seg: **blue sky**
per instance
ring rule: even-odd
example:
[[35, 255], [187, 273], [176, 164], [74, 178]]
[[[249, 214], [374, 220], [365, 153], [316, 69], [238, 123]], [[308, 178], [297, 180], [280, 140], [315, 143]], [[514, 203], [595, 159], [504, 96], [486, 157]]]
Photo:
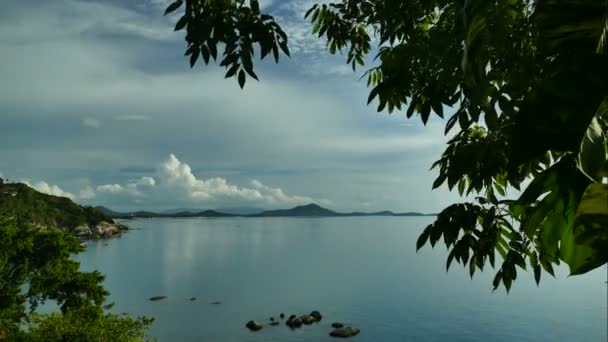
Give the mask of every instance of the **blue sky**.
[[435, 116], [425, 128], [417, 118], [408, 121], [402, 113], [377, 113], [374, 106], [366, 106], [367, 90], [364, 81], [345, 64], [345, 56], [330, 56], [324, 49], [324, 42], [309, 34], [311, 26], [301, 18], [313, 1], [261, 1], [263, 7], [275, 15], [289, 35], [292, 57], [277, 65], [266, 61], [257, 65], [261, 82], [250, 81], [242, 92], [234, 80], [223, 80], [223, 70], [216, 66], [198, 66], [191, 70], [184, 56], [183, 35], [172, 31], [173, 18], [162, 17], [167, 0], [55, 0], [51, 1], [7, 0], [0, 15], [0, 39], [3, 61], [0, 65], [0, 107], [3, 114], [0, 129], [0, 174], [12, 180], [26, 181], [47, 193], [66, 195], [83, 204], [105, 205], [117, 210], [148, 209], [240, 207], [280, 208], [314, 201], [337, 210], [358, 210], [437, 211], [459, 198], [443, 189], [430, 191], [436, 173], [427, 170], [444, 149], [443, 121]]

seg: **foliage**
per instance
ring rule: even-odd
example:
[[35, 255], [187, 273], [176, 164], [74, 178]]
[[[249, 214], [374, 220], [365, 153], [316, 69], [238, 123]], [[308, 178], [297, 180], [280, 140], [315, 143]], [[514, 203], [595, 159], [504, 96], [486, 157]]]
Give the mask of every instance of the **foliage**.
[[[189, 56], [191, 68], [195, 65], [201, 55], [206, 65], [212, 59], [217, 62], [218, 57], [218, 45], [223, 46], [224, 50], [220, 57], [220, 65], [226, 68], [225, 78], [236, 77], [241, 88], [245, 85], [247, 75], [257, 80], [258, 77], [253, 68], [254, 46], [259, 46], [261, 60], [271, 53], [277, 63], [281, 52], [288, 56], [290, 55], [287, 43], [287, 35], [269, 14], [261, 14], [258, 0], [251, 0], [247, 2], [243, 0], [196, 0], [186, 1], [184, 13], [177, 21], [175, 27], [176, 31], [185, 29], [186, 35], [187, 49], [185, 55]], [[169, 14], [182, 7], [184, 0], [177, 0], [168, 6], [165, 15]]]
[[100, 316], [95, 313], [92, 314], [83, 310], [74, 310], [64, 314], [57, 313], [48, 315], [33, 314], [27, 332], [20, 335], [14, 340], [31, 341], [77, 341], [81, 342], [114, 341], [127, 342], [142, 341], [147, 338], [145, 332], [154, 320], [140, 317], [134, 319], [127, 316], [122, 316], [114, 314], [107, 314]]
[[27, 224], [31, 224], [36, 226], [53, 227], [70, 230], [84, 224], [92, 226], [104, 221], [108, 222], [112, 222], [111, 218], [92, 207], [82, 206], [76, 204], [68, 198], [49, 195], [38, 192], [24, 184], [18, 183], [6, 183], [0, 185], [0, 217], [13, 217]]
[[[468, 0], [401, 1], [397, 0], [343, 0], [314, 6], [305, 14], [313, 23], [312, 32], [327, 41], [329, 53], [347, 50], [347, 61], [354, 69], [364, 63], [366, 55], [375, 50], [377, 64], [365, 72], [370, 90], [368, 103], [376, 101], [379, 111], [403, 110], [408, 118], [417, 114], [425, 125], [433, 112], [443, 119], [445, 107], [453, 107], [454, 114], [447, 119], [445, 133], [453, 135], [443, 155], [434, 165], [440, 171], [434, 189], [446, 183], [450, 190], [456, 188], [462, 194], [478, 194], [476, 202], [453, 205], [445, 209], [418, 239], [418, 249], [428, 241], [433, 245], [442, 237], [449, 250], [448, 265], [454, 260], [468, 267], [472, 275], [488, 261], [495, 266], [494, 252], [498, 250], [502, 260], [495, 277], [494, 288], [502, 283], [508, 291], [519, 269], [532, 268], [538, 283], [542, 270], [553, 275], [553, 266], [565, 261], [573, 274], [582, 274], [608, 262], [608, 199], [608, 188], [598, 183], [606, 173], [606, 114], [608, 106], [608, 4], [604, 1], [580, 0], [500, 0], [496, 1]], [[213, 51], [215, 31], [224, 32], [224, 23], [206, 19], [224, 12], [229, 23], [228, 46], [238, 41], [254, 41], [281, 31], [273, 24], [272, 29], [258, 25], [260, 32], [249, 29], [260, 11], [257, 2], [217, 0], [187, 0], [185, 19], [180, 19], [176, 28], [188, 26], [187, 42], [196, 46], [202, 41]], [[524, 191], [518, 199], [505, 200], [510, 188]], [[178, 9], [183, 1], [177, 1], [168, 8], [168, 13]], [[245, 55], [253, 54], [253, 47], [245, 45]], [[229, 47], [224, 60], [234, 60]], [[262, 57], [270, 45], [262, 46]], [[371, 42], [379, 42], [373, 50]]]
[[[79, 272], [79, 263], [71, 259], [72, 254], [81, 252], [82, 248], [77, 240], [69, 233], [57, 230], [44, 230], [21, 224], [14, 220], [0, 219], [0, 292], [0, 335], [6, 335], [10, 338], [21, 338], [28, 341], [41, 336], [57, 336], [62, 333], [69, 341], [86, 341], [78, 338], [70, 339], [76, 333], [86, 337], [89, 329], [97, 329], [108, 328], [107, 334], [118, 336], [139, 336], [151, 321], [145, 319], [120, 318], [114, 315], [103, 315], [103, 304], [108, 293], [101, 285], [104, 278], [99, 272]], [[32, 315], [37, 306], [49, 300], [56, 302], [62, 312], [50, 316]], [[22, 327], [32, 319], [31, 329], [24, 331]], [[62, 340], [52, 338], [40, 340]], [[111, 342], [117, 339], [106, 339]]]

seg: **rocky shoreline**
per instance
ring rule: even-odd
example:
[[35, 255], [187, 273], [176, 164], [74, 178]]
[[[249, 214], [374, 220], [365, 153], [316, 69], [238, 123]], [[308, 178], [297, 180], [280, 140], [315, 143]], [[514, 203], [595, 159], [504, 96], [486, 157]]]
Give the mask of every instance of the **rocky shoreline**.
[[120, 223], [115, 220], [111, 222], [103, 221], [95, 225], [81, 225], [77, 227], [72, 230], [73, 233], [79, 240], [84, 241], [94, 239], [104, 239], [108, 238], [117, 237], [129, 229], [126, 225]]

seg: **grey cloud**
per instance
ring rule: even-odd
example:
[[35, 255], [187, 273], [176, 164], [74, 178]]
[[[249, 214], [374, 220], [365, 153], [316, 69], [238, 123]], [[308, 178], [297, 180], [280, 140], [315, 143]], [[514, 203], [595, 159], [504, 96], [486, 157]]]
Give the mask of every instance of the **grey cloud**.
[[[260, 64], [261, 83], [249, 81], [245, 91], [241, 91], [234, 80], [224, 80], [217, 67], [189, 69], [182, 55], [181, 37], [171, 34], [158, 40], [148, 30], [171, 31], [164, 21], [129, 8], [98, 2], [63, 0], [24, 7], [14, 0], [10, 21], [0, 20], [0, 40], [3, 44], [4, 63], [0, 64], [0, 106], [5, 114], [0, 132], [0, 168], [8, 174], [54, 182], [76, 196], [87, 186], [117, 184], [125, 187], [137, 176], [153, 176], [162, 170], [152, 167], [172, 152], [187, 161], [199, 178], [229, 178], [231, 184], [247, 184], [253, 179], [310, 198], [331, 198], [334, 203], [352, 209], [364, 202], [374, 203], [377, 207], [417, 203], [404, 200], [409, 195], [398, 189], [403, 186], [411, 192], [424, 192], [425, 204], [411, 210], [432, 209], [439, 195], [428, 195], [432, 177], [427, 171], [435, 156], [439, 156], [444, 139], [440, 139], [441, 127], [422, 128], [418, 121], [411, 127], [398, 126], [404, 118], [375, 114], [373, 108], [365, 107], [366, 89], [356, 78], [330, 78], [323, 74], [300, 77], [298, 64], [314, 60], [323, 62], [316, 47], [279, 66]], [[89, 199], [90, 203], [114, 203], [124, 206], [138, 206], [125, 192], [124, 198], [111, 197], [105, 193]], [[285, 15], [286, 21], [307, 4], [293, 5], [276, 1], [271, 8], [290, 12]], [[172, 206], [179, 198], [167, 196], [163, 199], [157, 198], [145, 205]], [[82, 129], [82, 123], [88, 118], [99, 120], [99, 129]], [[307, 47], [309, 40], [303, 38], [293, 38], [294, 46]], [[397, 178], [393, 185], [375, 181], [388, 175]], [[135, 23], [135, 27], [120, 25], [121, 20]], [[44, 64], [40, 60], [40, 51], [44, 51]]]

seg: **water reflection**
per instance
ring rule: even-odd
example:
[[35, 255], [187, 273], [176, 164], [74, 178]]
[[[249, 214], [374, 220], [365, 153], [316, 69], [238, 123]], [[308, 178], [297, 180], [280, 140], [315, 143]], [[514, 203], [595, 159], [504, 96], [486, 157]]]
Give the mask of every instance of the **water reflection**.
[[[450, 273], [445, 273], [445, 254], [444, 249], [415, 251], [414, 243], [420, 230], [431, 218], [375, 218], [290, 219], [285, 218], [137, 220], [128, 222], [134, 230], [105, 246], [93, 243], [81, 258], [85, 268], [99, 269], [107, 275], [107, 285], [117, 303], [116, 311], [157, 316], [154, 332], [163, 341], [329, 341], [327, 334], [332, 319], [360, 325], [363, 329], [358, 341], [408, 340], [441, 341], [513, 341], [606, 341], [606, 273], [603, 269], [586, 276], [565, 279], [564, 269], [559, 270], [558, 279], [544, 279], [539, 290], [535, 285], [530, 274], [522, 274], [508, 297], [503, 291], [491, 292], [492, 272], [483, 273], [470, 280], [466, 271], [456, 267]], [[303, 313], [315, 309], [322, 311], [329, 322], [292, 333], [283, 327], [252, 334], [242, 327], [248, 319], [263, 319], [279, 313]], [[152, 303], [146, 299], [155, 295], [167, 295], [168, 300]], [[222, 305], [209, 305], [213, 301], [221, 301]], [[191, 303], [189, 297], [198, 297]]]

